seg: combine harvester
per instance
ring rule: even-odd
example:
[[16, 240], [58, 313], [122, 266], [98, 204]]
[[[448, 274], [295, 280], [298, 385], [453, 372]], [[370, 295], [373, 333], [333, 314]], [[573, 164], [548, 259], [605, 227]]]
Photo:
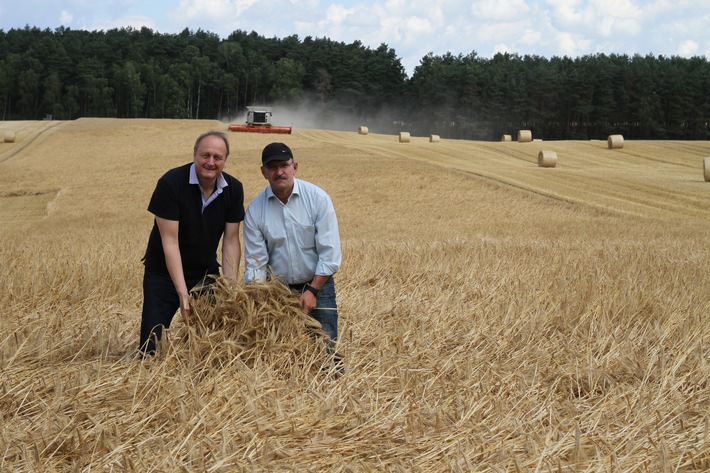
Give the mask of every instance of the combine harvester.
[[243, 132], [272, 133], [291, 134], [292, 127], [288, 126], [274, 126], [269, 122], [273, 113], [266, 108], [268, 107], [247, 107], [247, 116], [245, 124], [229, 124], [229, 131]]

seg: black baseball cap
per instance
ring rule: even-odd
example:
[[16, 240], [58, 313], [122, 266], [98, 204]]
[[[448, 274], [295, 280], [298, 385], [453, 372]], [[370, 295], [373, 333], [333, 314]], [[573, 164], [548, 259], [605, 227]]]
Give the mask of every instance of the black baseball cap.
[[283, 143], [276, 142], [268, 145], [263, 149], [262, 156], [262, 165], [266, 165], [273, 161], [286, 161], [293, 158], [293, 155], [290, 149], [287, 145]]

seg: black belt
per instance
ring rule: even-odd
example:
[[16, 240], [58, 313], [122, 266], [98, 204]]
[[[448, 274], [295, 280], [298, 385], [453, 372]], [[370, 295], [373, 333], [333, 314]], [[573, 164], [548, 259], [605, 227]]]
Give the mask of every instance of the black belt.
[[293, 284], [289, 284], [288, 287], [292, 290], [300, 293], [304, 292], [305, 288], [305, 286], [309, 284], [308, 282], [304, 282], [306, 283]]

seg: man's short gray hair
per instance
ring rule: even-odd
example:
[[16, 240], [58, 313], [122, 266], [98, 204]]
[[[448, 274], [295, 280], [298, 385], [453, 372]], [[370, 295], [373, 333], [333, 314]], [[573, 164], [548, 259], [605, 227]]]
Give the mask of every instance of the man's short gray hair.
[[215, 130], [211, 130], [201, 134], [196, 140], [193, 150], [193, 155], [197, 153], [198, 148], [202, 140], [209, 136], [216, 136], [220, 138], [224, 141], [226, 148], [226, 154], [225, 158], [229, 157], [230, 150], [230, 146], [229, 141], [227, 136], [225, 132]]

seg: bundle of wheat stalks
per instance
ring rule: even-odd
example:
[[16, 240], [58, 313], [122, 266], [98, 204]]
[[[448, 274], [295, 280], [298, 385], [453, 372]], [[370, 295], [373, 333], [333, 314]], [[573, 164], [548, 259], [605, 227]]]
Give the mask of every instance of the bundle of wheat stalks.
[[239, 362], [251, 368], [266, 362], [276, 376], [290, 377], [317, 372], [332, 365], [328, 363], [325, 347], [325, 334], [316, 320], [301, 311], [298, 305], [298, 296], [277, 278], [268, 282], [242, 285], [221, 277], [209, 287], [193, 291], [192, 314], [177, 325], [173, 335], [174, 340], [163, 344], [162, 351], [169, 356], [186, 357], [189, 365], [211, 369], [224, 367]]

